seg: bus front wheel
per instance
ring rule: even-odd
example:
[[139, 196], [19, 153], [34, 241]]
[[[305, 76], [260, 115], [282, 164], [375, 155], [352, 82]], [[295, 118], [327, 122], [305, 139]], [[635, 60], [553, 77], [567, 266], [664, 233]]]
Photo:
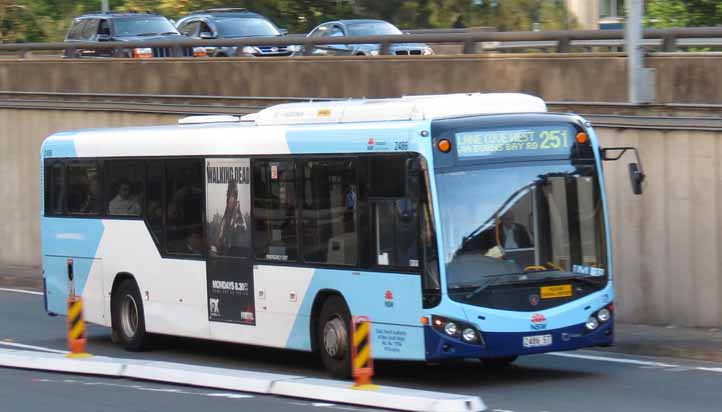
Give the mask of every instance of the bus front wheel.
[[331, 296], [324, 302], [318, 319], [317, 332], [317, 340], [322, 361], [326, 369], [333, 377], [341, 379], [348, 379], [351, 375], [351, 362], [350, 329], [349, 327], [351, 318], [349, 310], [344, 300], [338, 296]]
[[149, 338], [145, 328], [143, 304], [139, 290], [134, 280], [126, 279], [119, 286], [113, 295], [112, 300], [112, 326], [113, 332], [117, 340], [129, 351], [140, 351], [146, 348], [148, 344]]

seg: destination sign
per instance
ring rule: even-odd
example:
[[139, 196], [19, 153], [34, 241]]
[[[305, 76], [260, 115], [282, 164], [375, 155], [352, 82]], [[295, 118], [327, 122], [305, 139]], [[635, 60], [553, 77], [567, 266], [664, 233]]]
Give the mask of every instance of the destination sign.
[[455, 135], [457, 155], [461, 159], [469, 159], [493, 156], [527, 156], [555, 154], [567, 155], [574, 142], [575, 128], [571, 125], [560, 125], [558, 126], [541, 126], [519, 127], [460, 132]]

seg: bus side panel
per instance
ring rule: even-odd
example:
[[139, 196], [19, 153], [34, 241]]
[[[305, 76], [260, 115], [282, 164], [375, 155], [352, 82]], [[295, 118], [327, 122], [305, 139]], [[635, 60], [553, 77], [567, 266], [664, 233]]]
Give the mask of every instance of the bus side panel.
[[68, 280], [68, 259], [72, 259], [74, 279], [73, 284], [76, 295], [82, 296], [85, 302], [85, 309], [86, 317], [89, 321], [102, 323], [103, 303], [102, 288], [102, 267], [100, 257], [97, 253], [99, 244], [103, 234], [104, 228], [100, 219], [42, 218], [42, 241], [43, 267], [46, 284], [46, 294], [49, 313], [66, 314], [69, 287]]
[[372, 339], [373, 357], [381, 359], [425, 360], [424, 333], [420, 323], [420, 317], [422, 313], [422, 303], [420, 277], [418, 275], [352, 271], [346, 270], [316, 269], [303, 298], [303, 302], [294, 322], [286, 347], [296, 349], [309, 350], [311, 346], [310, 327], [311, 313], [314, 300], [319, 292], [325, 290], [334, 290], [339, 292], [346, 301], [352, 316], [363, 315], [369, 317], [373, 324]]
[[130, 274], [136, 281], [143, 301], [146, 329], [151, 332], [190, 337], [209, 338], [205, 260], [197, 259], [175, 259], [162, 257], [145, 223], [141, 220], [104, 220], [106, 229], [99, 247], [103, 257], [105, 295], [105, 310], [110, 323], [110, 295], [115, 278], [121, 273]]

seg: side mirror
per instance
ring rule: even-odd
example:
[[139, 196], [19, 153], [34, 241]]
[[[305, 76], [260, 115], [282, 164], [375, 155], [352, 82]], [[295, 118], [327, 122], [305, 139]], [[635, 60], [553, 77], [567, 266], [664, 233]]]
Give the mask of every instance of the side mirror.
[[635, 195], [642, 195], [643, 191], [642, 183], [644, 182], [646, 176], [639, 168], [638, 163], [630, 163], [628, 164], [630, 180], [632, 187], [632, 189]]
[[646, 177], [642, 165], [638, 150], [633, 147], [613, 147], [602, 149], [602, 159], [606, 161], [614, 161], [618, 160], [629, 150], [634, 152], [637, 162], [628, 164], [631, 185], [635, 195], [641, 195], [643, 192], [643, 183]]
[[211, 32], [201, 32], [199, 36], [202, 39], [214, 39], [215, 37], [213, 33]]
[[289, 34], [289, 31], [287, 29], [283, 28], [279, 28], [278, 30], [281, 35], [285, 36]]

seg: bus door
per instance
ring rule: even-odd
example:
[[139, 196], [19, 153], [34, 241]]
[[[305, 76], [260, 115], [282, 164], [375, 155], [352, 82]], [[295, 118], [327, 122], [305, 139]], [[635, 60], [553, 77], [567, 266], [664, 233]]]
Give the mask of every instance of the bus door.
[[247, 325], [256, 325], [256, 317], [254, 295], [251, 235], [251, 183], [250, 158], [208, 158], [206, 162], [206, 204], [207, 276], [208, 310], [209, 321]]

